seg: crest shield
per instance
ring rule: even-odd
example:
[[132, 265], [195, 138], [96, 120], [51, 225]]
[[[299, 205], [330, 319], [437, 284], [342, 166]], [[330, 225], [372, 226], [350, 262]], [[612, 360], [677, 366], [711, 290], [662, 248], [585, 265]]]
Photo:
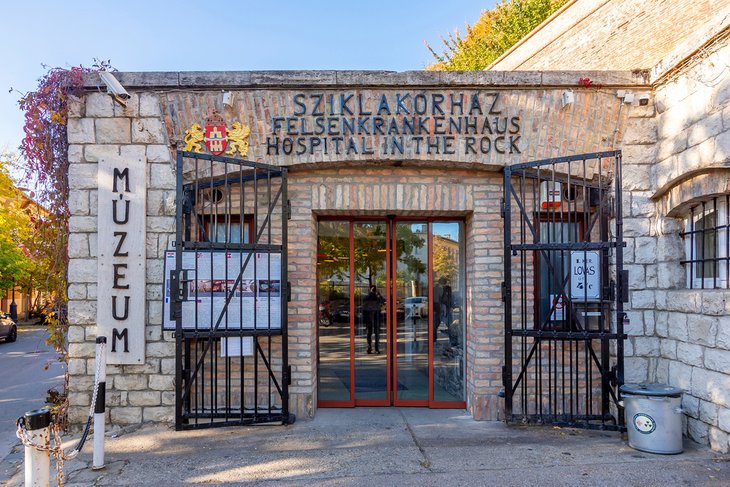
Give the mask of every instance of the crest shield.
[[223, 153], [227, 146], [227, 128], [225, 122], [220, 116], [216, 114], [207, 119], [204, 131], [204, 142], [210, 153], [214, 155], [219, 155]]

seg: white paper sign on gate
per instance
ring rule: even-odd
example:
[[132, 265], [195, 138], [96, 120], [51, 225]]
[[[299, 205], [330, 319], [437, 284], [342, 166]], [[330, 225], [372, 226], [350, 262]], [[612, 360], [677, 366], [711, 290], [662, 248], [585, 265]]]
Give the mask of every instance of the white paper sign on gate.
[[570, 287], [571, 291], [571, 298], [578, 300], [594, 300], [600, 298], [600, 256], [599, 251], [571, 251], [571, 283]]

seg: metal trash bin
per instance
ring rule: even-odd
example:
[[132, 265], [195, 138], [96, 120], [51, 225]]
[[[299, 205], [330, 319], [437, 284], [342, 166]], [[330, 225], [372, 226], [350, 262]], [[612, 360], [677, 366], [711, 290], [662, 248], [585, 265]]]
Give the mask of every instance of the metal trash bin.
[[661, 454], [677, 454], [683, 452], [682, 435], [682, 428], [681, 389], [663, 384], [653, 384], [649, 383], [637, 384], [625, 384], [620, 387], [623, 401], [628, 435], [629, 447], [646, 452]]

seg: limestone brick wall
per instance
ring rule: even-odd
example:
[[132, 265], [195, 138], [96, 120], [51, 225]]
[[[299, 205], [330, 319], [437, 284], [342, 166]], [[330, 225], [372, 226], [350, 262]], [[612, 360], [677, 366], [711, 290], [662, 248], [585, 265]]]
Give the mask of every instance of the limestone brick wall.
[[97, 164], [101, 157], [115, 155], [146, 160], [148, 167], [147, 195], [146, 282], [130, 284], [146, 296], [145, 351], [146, 359], [144, 365], [109, 365], [107, 369], [107, 415], [113, 424], [139, 423], [143, 421], [172, 421], [174, 417], [174, 341], [168, 332], [163, 335], [161, 324], [162, 312], [163, 253], [173, 239], [175, 227], [175, 180], [167, 136], [162, 120], [158, 97], [151, 93], [132, 94], [126, 108], [114, 103], [107, 94], [90, 93], [86, 97], [73, 101], [68, 125], [69, 157], [70, 213], [68, 315], [70, 324], [69, 335], [69, 420], [78, 426], [86, 417], [91, 397], [95, 362], [97, 267], [97, 225], [105, 223], [97, 221]]
[[679, 262], [685, 258], [685, 243], [681, 236], [690, 206], [715, 195], [729, 194], [730, 190], [730, 78], [727, 61], [730, 51], [727, 41], [720, 40], [656, 88], [655, 104], [645, 110], [631, 111], [626, 136], [624, 176], [624, 201], [627, 267], [631, 277], [631, 324], [626, 352], [627, 381], [649, 380], [668, 383], [684, 389], [683, 407], [687, 413], [685, 432], [690, 438], [727, 453], [730, 428], [730, 289], [688, 289], [686, 269]]

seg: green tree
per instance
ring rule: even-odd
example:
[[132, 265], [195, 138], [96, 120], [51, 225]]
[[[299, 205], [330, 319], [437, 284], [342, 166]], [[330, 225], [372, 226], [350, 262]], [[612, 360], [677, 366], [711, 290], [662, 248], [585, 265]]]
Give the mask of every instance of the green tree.
[[0, 159], [0, 289], [8, 289], [16, 283], [26, 280], [33, 270], [33, 264], [24, 240], [34, 232], [30, 214], [24, 204], [26, 200], [23, 194], [15, 185], [9, 173], [8, 168], [12, 163], [12, 156], [3, 154]]
[[491, 10], [484, 11], [474, 26], [466, 25], [466, 35], [462, 36], [458, 30], [442, 39], [443, 51], [439, 54], [427, 44], [428, 48], [437, 61], [427, 69], [436, 70], [483, 70], [501, 55], [567, 2], [567, 0], [504, 0]]

